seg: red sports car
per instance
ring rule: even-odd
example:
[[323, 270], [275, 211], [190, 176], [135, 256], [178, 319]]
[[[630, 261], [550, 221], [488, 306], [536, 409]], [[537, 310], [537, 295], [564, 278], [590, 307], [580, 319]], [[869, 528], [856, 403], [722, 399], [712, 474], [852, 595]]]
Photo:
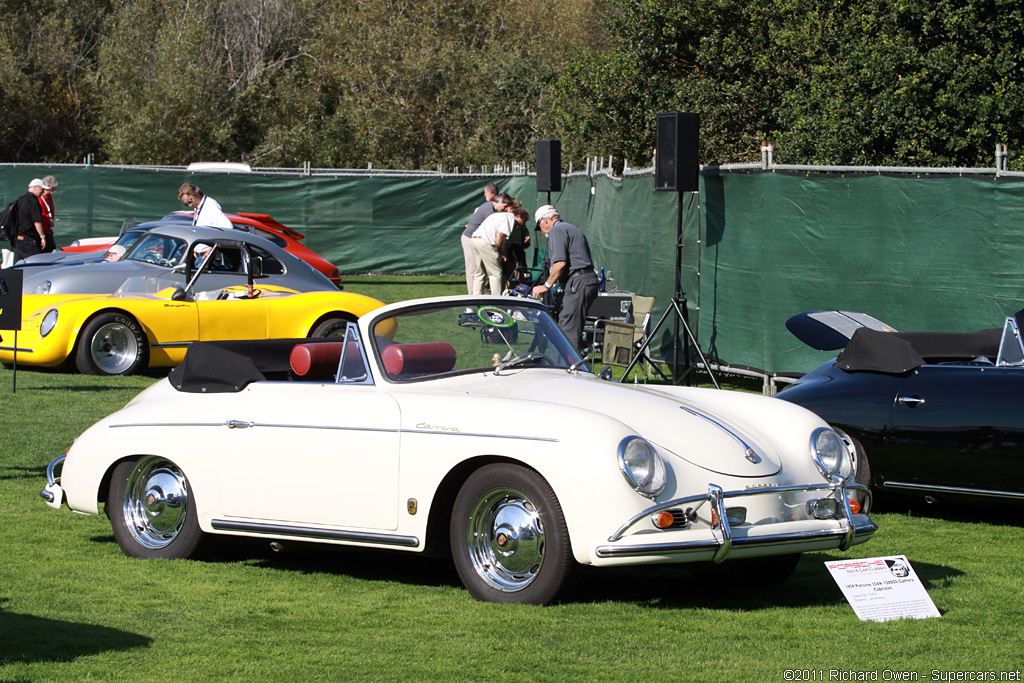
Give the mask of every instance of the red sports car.
[[[236, 214], [226, 214], [236, 229], [252, 233], [271, 241], [298, 258], [306, 262], [330, 279], [340, 289], [342, 285], [339, 270], [336, 266], [301, 243], [305, 236], [297, 231], [287, 227], [266, 214], [240, 212]], [[117, 236], [106, 238], [90, 238], [77, 241], [70, 246], [60, 248], [61, 252], [83, 253], [104, 251], [117, 240]], [[163, 220], [190, 220], [193, 213], [182, 211], [169, 214]]]

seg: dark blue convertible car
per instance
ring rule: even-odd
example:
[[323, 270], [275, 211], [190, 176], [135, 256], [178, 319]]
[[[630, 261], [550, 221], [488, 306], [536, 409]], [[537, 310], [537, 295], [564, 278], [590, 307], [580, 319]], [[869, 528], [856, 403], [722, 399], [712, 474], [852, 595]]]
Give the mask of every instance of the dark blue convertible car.
[[906, 493], [937, 500], [952, 497], [1024, 501], [1024, 346], [1021, 339], [1024, 311], [1005, 319], [1003, 327], [963, 333], [899, 332], [867, 315], [837, 311], [819, 311], [796, 315], [786, 325], [801, 341], [819, 350], [843, 349], [837, 358], [809, 373], [778, 395], [782, 399], [808, 408], [845, 433], [857, 459], [857, 482], [870, 484], [877, 492]]

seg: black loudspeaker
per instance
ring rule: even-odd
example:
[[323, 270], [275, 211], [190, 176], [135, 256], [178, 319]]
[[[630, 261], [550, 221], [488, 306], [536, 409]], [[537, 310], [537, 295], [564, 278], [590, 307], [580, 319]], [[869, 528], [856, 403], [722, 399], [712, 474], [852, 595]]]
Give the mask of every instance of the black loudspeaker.
[[699, 191], [699, 163], [698, 158], [699, 116], [695, 113], [686, 113], [673, 112], [656, 114], [655, 191], [695, 192]]
[[536, 147], [537, 192], [561, 192], [561, 144], [559, 140], [537, 140]]

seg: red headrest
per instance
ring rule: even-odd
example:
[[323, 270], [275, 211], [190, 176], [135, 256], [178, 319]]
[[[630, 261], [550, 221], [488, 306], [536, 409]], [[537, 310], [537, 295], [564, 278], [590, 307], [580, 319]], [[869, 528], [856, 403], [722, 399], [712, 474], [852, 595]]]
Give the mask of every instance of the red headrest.
[[361, 365], [362, 361], [358, 346], [355, 342], [349, 342], [347, 350], [344, 342], [318, 342], [320, 343], [299, 344], [293, 347], [290, 356], [290, 365], [292, 370], [297, 376], [304, 377], [334, 376], [337, 371], [342, 352], [346, 352], [346, 367], [351, 363], [355, 366]]
[[387, 346], [382, 353], [382, 359], [387, 373], [393, 377], [441, 373], [450, 371], [454, 368], [456, 360], [456, 351], [450, 342], [428, 342], [409, 344], [395, 344]]

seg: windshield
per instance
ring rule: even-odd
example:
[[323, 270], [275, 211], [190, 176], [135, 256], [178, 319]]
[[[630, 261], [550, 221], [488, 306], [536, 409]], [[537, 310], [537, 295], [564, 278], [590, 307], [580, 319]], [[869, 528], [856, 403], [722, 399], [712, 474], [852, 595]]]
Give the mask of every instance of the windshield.
[[187, 244], [185, 240], [164, 235], [149, 233], [137, 241], [134, 247], [125, 258], [127, 260], [144, 262], [172, 268], [180, 262], [187, 248]]
[[581, 359], [544, 308], [514, 303], [516, 299], [510, 299], [510, 303], [476, 303], [442, 304], [406, 310], [375, 322], [373, 336], [377, 352], [389, 377], [396, 380], [421, 379], [439, 375], [478, 371], [512, 372], [535, 367], [567, 369]]

